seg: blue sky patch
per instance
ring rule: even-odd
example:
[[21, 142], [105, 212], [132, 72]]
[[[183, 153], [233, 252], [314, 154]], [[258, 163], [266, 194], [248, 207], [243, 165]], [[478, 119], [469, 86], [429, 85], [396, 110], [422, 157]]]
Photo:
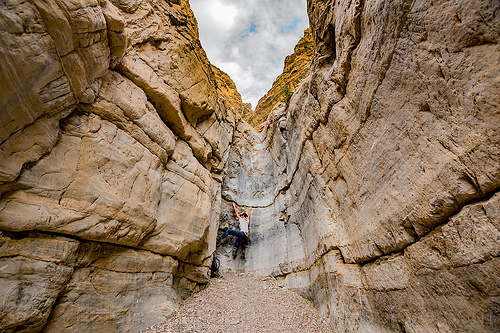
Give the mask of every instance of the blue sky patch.
[[296, 31], [298, 26], [302, 21], [302, 20], [297, 17], [293, 17], [291, 24], [284, 26], [280, 28], [280, 33], [282, 34], [286, 34], [291, 33]]
[[251, 22], [250, 27], [248, 30], [248, 32], [239, 36], [240, 41], [244, 40], [245, 38], [249, 36], [250, 33], [255, 33], [257, 29], [257, 25], [253, 22]]
[[198, 22], [200, 39], [208, 57], [213, 64], [230, 75], [238, 88], [243, 100], [252, 103], [254, 108], [259, 100], [269, 89], [276, 78], [283, 70], [283, 61], [285, 57], [293, 52], [294, 46], [303, 34], [303, 30], [309, 25], [306, 0], [210, 0], [190, 0], [189, 2]]

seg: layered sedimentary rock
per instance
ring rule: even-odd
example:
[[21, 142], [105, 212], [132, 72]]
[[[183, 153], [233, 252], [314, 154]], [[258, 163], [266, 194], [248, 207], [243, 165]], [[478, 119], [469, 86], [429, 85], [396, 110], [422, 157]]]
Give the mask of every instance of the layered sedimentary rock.
[[224, 72], [212, 64], [212, 69], [214, 73], [217, 86], [222, 96], [224, 97], [223, 100], [228, 108], [232, 108], [236, 115], [240, 115], [243, 119], [247, 119], [252, 112], [251, 103], [243, 103], [242, 98], [237, 89], [235, 84], [229, 76]]
[[499, 3], [494, 1], [382, 1], [309, 0], [308, 7], [315, 54], [310, 69], [288, 104], [275, 103], [260, 133], [233, 112], [247, 112], [229, 77], [210, 65], [198, 40], [195, 20], [186, 0], [38, 1], [11, 0], [0, 3], [1, 88], [0, 109], [0, 290], [3, 297], [0, 318], [0, 331], [134, 331], [159, 322], [174, 310], [180, 300], [207, 283], [218, 231], [236, 224], [231, 200], [243, 209], [253, 205], [246, 259], [231, 259], [229, 242], [217, 249], [224, 269], [238, 269], [275, 277], [310, 299], [338, 332], [494, 332], [500, 324], [500, 290], [499, 143]]
[[0, 287], [3, 305], [0, 311], [0, 331], [133, 331], [160, 322], [177, 307], [179, 300], [207, 283], [217, 229], [220, 201], [221, 176], [235, 122], [231, 103], [217, 87], [213, 71], [200, 44], [195, 20], [186, 0], [166, 1], [79, 0], [75, 1], [33, 1], [13, 0], [0, 3], [1, 86], [0, 145]]
[[313, 65], [305, 81], [297, 88], [288, 105], [277, 103], [261, 133], [256, 133], [249, 125], [238, 123], [222, 190], [224, 199], [222, 221], [234, 226], [235, 220], [228, 202], [234, 200], [241, 206], [253, 206], [250, 228], [250, 244], [245, 248], [246, 259], [231, 259], [229, 243], [219, 249], [224, 267], [280, 277], [284, 284], [310, 298], [337, 332], [493, 332], [499, 328], [500, 218], [498, 214], [500, 178], [499, 59], [498, 2], [484, 1], [308, 1], [308, 8], [315, 49]]
[[271, 112], [273, 107], [277, 103], [286, 99], [286, 94], [292, 94], [309, 72], [314, 52], [314, 43], [311, 31], [309, 28], [304, 31], [304, 35], [297, 44], [294, 49], [294, 53], [285, 58], [283, 73], [278, 76], [274, 82], [270, 90], [259, 101], [254, 112], [242, 116], [250, 124], [259, 131], [263, 129], [266, 119]]

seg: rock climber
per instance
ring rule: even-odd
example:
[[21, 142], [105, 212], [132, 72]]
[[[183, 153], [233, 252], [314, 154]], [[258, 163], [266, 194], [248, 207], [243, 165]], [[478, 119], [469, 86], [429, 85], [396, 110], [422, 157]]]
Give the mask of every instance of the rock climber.
[[228, 235], [233, 235], [237, 237], [233, 248], [233, 258], [236, 257], [238, 246], [242, 243], [246, 243], [248, 239], [249, 233], [249, 221], [252, 207], [249, 208], [248, 213], [243, 213], [239, 215], [235, 204], [233, 201], [233, 207], [239, 222], [240, 231], [229, 229], [224, 232], [221, 238], [222, 240]]

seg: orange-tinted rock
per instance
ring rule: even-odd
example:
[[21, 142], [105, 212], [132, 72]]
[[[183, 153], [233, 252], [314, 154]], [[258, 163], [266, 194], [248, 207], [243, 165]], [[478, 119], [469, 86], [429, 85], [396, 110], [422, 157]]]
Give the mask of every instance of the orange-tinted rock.
[[259, 131], [261, 131], [268, 116], [274, 106], [286, 98], [285, 94], [288, 89], [292, 93], [300, 84], [302, 80], [306, 77], [309, 72], [314, 52], [314, 44], [310, 28], [306, 29], [303, 36], [294, 48], [294, 53], [286, 57], [283, 73], [279, 75], [266, 95], [260, 99], [254, 111], [243, 116], [245, 120]]

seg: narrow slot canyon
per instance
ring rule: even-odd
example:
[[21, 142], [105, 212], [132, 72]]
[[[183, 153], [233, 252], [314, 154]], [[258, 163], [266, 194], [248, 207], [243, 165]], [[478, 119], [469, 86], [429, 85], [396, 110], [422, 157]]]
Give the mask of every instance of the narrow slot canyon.
[[[500, 29], [500, 3], [487, 0], [434, 1], [402, 0], [307, 0], [310, 27], [284, 63], [284, 70], [253, 112], [243, 101], [229, 75], [210, 63], [199, 41], [197, 22], [187, 0], [8, 0], [0, 3], [0, 66], [2, 93], [0, 97], [0, 307], [0, 332], [137, 332], [173, 317], [183, 302], [191, 302], [211, 284], [210, 270], [215, 256], [220, 263], [220, 272], [234, 279], [235, 273], [274, 283], [263, 287], [290, 290], [310, 301], [333, 332], [497, 332], [500, 326], [500, 114]], [[233, 257], [234, 237], [220, 238], [225, 229], [239, 229], [233, 202], [241, 213], [252, 207], [248, 243]]]

